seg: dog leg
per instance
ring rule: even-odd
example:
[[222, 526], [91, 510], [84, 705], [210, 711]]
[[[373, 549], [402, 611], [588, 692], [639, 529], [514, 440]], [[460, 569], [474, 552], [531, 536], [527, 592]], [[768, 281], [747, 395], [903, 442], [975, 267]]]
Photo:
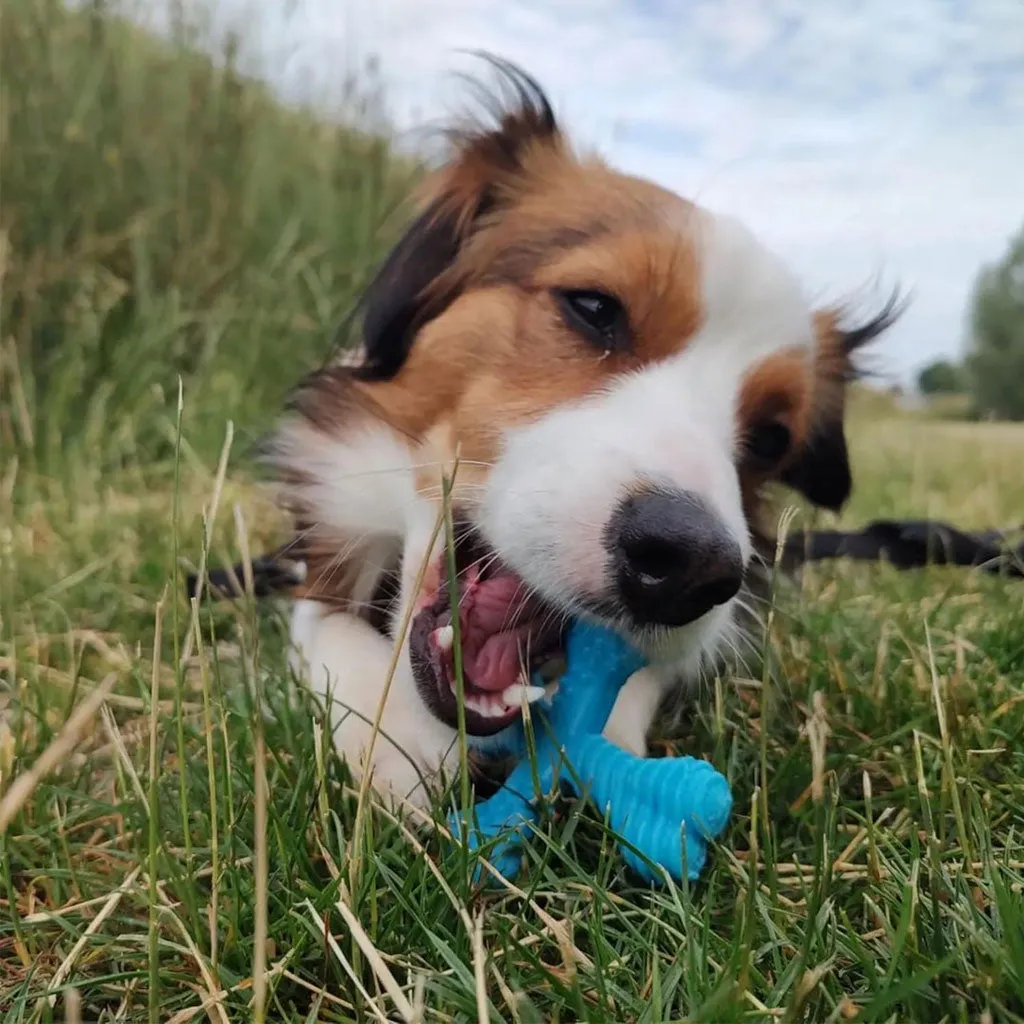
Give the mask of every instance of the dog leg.
[[[292, 617], [293, 663], [314, 693], [321, 697], [329, 711], [335, 745], [356, 778], [361, 778], [366, 769], [365, 758], [393, 654], [393, 644], [362, 619], [343, 613], [323, 613], [321, 605], [310, 601], [297, 601]], [[407, 802], [424, 809], [430, 806], [432, 782], [457, 752], [454, 732], [427, 712], [413, 682], [407, 655], [404, 651], [391, 683], [369, 765], [374, 787], [394, 807]]]
[[629, 678], [620, 691], [603, 732], [604, 737], [622, 749], [640, 757], [648, 756], [647, 735], [666, 690], [666, 683], [662, 674], [652, 667], [646, 667], [637, 671]]

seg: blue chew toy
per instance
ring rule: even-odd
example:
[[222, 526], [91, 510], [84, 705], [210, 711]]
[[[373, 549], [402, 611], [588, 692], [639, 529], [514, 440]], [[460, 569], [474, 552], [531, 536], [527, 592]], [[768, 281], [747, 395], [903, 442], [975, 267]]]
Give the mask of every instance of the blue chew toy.
[[[626, 862], [648, 882], [663, 880], [652, 864], [665, 869], [676, 881], [697, 879], [705, 863], [708, 840], [722, 833], [733, 805], [728, 782], [710, 763], [690, 757], [646, 759], [625, 752], [600, 735], [622, 686], [645, 662], [616, 632], [583, 622], [575, 622], [569, 632], [566, 653], [568, 666], [547, 716], [546, 728], [535, 729], [535, 764], [526, 755], [525, 734], [521, 723], [508, 746], [522, 757], [499, 792], [477, 806], [468, 838], [471, 849], [496, 839], [489, 860], [506, 878], [516, 877], [521, 861], [521, 845], [531, 823], [537, 819], [539, 801], [562, 779], [579, 795], [585, 791], [608, 817], [612, 827], [629, 845], [620, 844]], [[453, 836], [464, 835], [462, 815], [457, 812], [449, 817]]]

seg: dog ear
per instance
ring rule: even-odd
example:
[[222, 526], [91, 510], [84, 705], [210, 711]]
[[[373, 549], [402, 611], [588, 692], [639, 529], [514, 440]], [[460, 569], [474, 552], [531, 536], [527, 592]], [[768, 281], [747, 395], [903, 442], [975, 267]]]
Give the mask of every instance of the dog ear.
[[853, 327], [841, 327], [839, 314], [834, 311], [820, 313], [816, 318], [817, 346], [815, 396], [810, 430], [800, 450], [781, 475], [782, 483], [805, 496], [815, 506], [837, 512], [844, 506], [852, 490], [852, 477], [845, 427], [846, 392], [849, 384], [863, 375], [855, 361], [857, 353], [887, 330], [900, 316], [904, 307], [898, 292], [894, 292], [879, 312], [868, 320]]
[[783, 484], [802, 494], [815, 506], [837, 512], [844, 506], [852, 489], [852, 477], [843, 421], [830, 416], [824, 423], [815, 426], [796, 458], [781, 475]]
[[436, 199], [411, 225], [380, 267], [364, 293], [360, 305], [362, 314], [363, 360], [356, 375], [365, 380], [391, 379], [404, 363], [417, 330], [445, 307], [438, 290], [429, 287], [442, 278], [453, 265], [460, 246], [457, 220]]
[[457, 296], [465, 282], [465, 272], [458, 264], [459, 253], [483, 219], [510, 201], [531, 149], [538, 146], [558, 147], [561, 136], [550, 104], [538, 84], [520, 69], [497, 59], [481, 55], [498, 71], [498, 87], [491, 90], [474, 83], [489, 123], [478, 118], [446, 132], [455, 153], [427, 185], [425, 209], [408, 229], [373, 278], [361, 301], [364, 360], [357, 373], [363, 380], [391, 379], [405, 362], [418, 330], [445, 310]]

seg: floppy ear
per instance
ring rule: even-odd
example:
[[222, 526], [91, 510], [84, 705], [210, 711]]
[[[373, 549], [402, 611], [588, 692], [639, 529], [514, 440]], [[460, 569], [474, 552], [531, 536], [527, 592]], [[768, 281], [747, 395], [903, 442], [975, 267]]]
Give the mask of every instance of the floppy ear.
[[797, 458], [781, 476], [782, 482], [787, 486], [801, 493], [815, 506], [838, 512], [846, 502], [852, 489], [852, 478], [842, 416], [830, 416], [822, 423], [816, 425], [806, 440]]
[[445, 305], [440, 294], [429, 295], [430, 286], [444, 276], [454, 263], [460, 247], [459, 230], [454, 216], [436, 199], [414, 222], [392, 250], [370, 283], [361, 300], [364, 359], [355, 374], [363, 380], [388, 380], [397, 373], [406, 359], [416, 333], [422, 325], [442, 311]]
[[816, 318], [817, 346], [815, 393], [810, 430], [799, 452], [781, 475], [784, 484], [802, 494], [814, 505], [838, 513], [848, 500], [852, 487], [852, 477], [845, 431], [846, 388], [860, 375], [855, 363], [855, 354], [879, 336], [897, 320], [904, 308], [898, 292], [894, 292], [880, 312], [866, 322], [853, 327], [842, 328], [835, 312], [820, 313]]
[[456, 152], [428, 185], [425, 209], [406, 232], [375, 275], [361, 301], [364, 360], [356, 373], [364, 380], [390, 379], [400, 370], [420, 329], [452, 303], [465, 283], [465, 271], [457, 265], [460, 252], [482, 220], [511, 199], [531, 147], [560, 145], [560, 135], [551, 106], [536, 82], [516, 66], [480, 54], [498, 71], [498, 87], [489, 93], [480, 86], [477, 91], [492, 126], [472, 122], [446, 133]]

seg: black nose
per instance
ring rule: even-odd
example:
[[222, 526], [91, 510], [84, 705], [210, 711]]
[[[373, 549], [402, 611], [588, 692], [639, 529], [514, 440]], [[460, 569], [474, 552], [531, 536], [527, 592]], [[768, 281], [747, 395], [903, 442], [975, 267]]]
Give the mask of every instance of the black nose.
[[618, 595], [635, 622], [646, 625], [679, 626], [695, 620], [716, 606], [725, 603], [739, 591], [743, 575], [742, 551], [726, 525], [698, 496], [684, 491], [652, 490], [631, 495], [623, 501], [609, 523], [607, 538]]

